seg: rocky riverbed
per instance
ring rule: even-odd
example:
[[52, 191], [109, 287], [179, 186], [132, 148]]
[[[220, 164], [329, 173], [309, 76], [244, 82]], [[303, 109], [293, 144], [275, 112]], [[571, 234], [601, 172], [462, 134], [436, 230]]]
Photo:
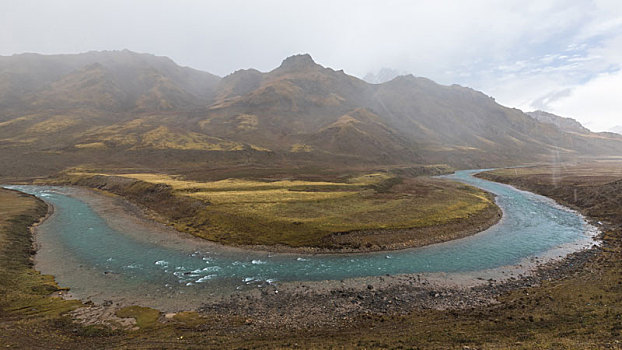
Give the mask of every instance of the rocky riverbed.
[[496, 303], [496, 297], [511, 290], [537, 286], [542, 282], [563, 278], [581, 269], [588, 260], [599, 254], [601, 248], [595, 245], [588, 249], [573, 253], [560, 260], [551, 261], [540, 265], [537, 259], [533, 261], [535, 268], [516, 268], [500, 269], [495, 273], [500, 277], [487, 279], [470, 276], [457, 276], [449, 277], [414, 275], [375, 277], [367, 279], [367, 283], [349, 281], [327, 282], [321, 286], [316, 283], [306, 283], [292, 284], [281, 287], [277, 285], [267, 285], [250, 293], [239, 293], [219, 302], [207, 304], [198, 309], [200, 313], [245, 317], [247, 325], [253, 328], [272, 328], [277, 327], [300, 328], [311, 328], [321, 326], [342, 325], [362, 315], [404, 314], [423, 309], [449, 310], [477, 308]]

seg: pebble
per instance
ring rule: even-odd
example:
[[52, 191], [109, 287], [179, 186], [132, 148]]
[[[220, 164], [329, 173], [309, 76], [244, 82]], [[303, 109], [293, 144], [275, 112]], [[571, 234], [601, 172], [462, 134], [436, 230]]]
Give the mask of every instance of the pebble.
[[[274, 293], [261, 293], [253, 295], [245, 295], [204, 305], [199, 311], [206, 314], [224, 314], [248, 317], [244, 324], [254, 327], [269, 325], [303, 328], [320, 325], [336, 325], [346, 319], [351, 320], [361, 315], [370, 314], [378, 315], [407, 313], [419, 309], [472, 309], [488, 305], [498, 295], [509, 291], [537, 285], [543, 280], [557, 279], [582, 266], [584, 262], [598, 252], [598, 249], [571, 254], [564, 261], [543, 266], [529, 275], [514, 277], [499, 281], [492, 278], [483, 279], [488, 283], [467, 289], [440, 287], [435, 284], [431, 285], [420, 276], [408, 276], [385, 281], [382, 286], [365, 283], [361, 285], [350, 284], [345, 287], [346, 280], [336, 289], [318, 289], [306, 284], [290, 289], [274, 290]], [[414, 279], [421, 282], [414, 285], [408, 283]]]

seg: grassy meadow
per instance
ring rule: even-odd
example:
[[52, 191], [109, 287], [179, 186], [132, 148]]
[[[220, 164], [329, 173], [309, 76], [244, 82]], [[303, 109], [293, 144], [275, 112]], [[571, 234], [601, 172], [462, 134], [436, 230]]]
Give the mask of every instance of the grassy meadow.
[[[243, 179], [226, 179], [218, 181], [189, 181], [180, 176], [153, 173], [107, 174], [95, 174], [99, 176], [129, 179], [152, 185], [163, 186], [170, 190], [172, 196], [200, 201], [204, 205], [192, 215], [168, 221], [175, 228], [209, 240], [238, 245], [281, 245], [293, 247], [310, 247], [331, 248], [331, 234], [357, 231], [406, 229], [437, 226], [476, 216], [494, 206], [494, 201], [484, 192], [475, 188], [445, 180], [428, 178], [401, 178], [386, 172], [355, 175], [340, 181], [277, 180], [267, 181]], [[69, 173], [72, 178], [82, 178], [95, 175], [82, 172]], [[358, 248], [355, 243], [350, 247]]]

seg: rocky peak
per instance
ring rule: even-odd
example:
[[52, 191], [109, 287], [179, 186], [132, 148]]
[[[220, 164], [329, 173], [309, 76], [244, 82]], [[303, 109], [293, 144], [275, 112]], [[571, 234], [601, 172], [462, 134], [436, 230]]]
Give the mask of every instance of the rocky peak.
[[291, 71], [302, 70], [318, 66], [309, 54], [300, 54], [294, 55], [289, 57], [284, 60], [278, 69], [281, 70]]

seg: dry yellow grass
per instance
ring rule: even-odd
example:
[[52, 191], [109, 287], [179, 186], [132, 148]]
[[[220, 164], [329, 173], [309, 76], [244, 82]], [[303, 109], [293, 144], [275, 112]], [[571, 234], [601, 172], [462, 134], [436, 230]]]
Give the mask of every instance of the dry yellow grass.
[[242, 130], [246, 130], [244, 131], [256, 129], [258, 124], [258, 118], [256, 115], [250, 114], [242, 114], [235, 118], [238, 122], [237, 130]]
[[[188, 181], [179, 176], [162, 174], [137, 173], [117, 175], [155, 184], [165, 184], [171, 187], [174, 195], [198, 199], [210, 203], [194, 217], [173, 223], [178, 229], [212, 240], [242, 244], [283, 244], [293, 246], [320, 246], [323, 238], [333, 233], [361, 230], [388, 229], [400, 229], [440, 225], [475, 215], [494, 205], [485, 193], [474, 188], [438, 179], [428, 179], [410, 180], [402, 184], [390, 173], [373, 173], [350, 178], [345, 182], [311, 181], [292, 180], [266, 181], [235, 179], [207, 182]], [[398, 189], [390, 190], [394, 184], [399, 184]], [[86, 173], [73, 173], [75, 177]]]
[[291, 152], [309, 152], [313, 151], [313, 147], [309, 145], [303, 144], [295, 144], [291, 146], [290, 151]]
[[319, 201], [349, 196], [357, 193], [355, 192], [315, 192], [293, 191], [286, 189], [270, 189], [266, 190], [230, 191], [219, 191], [197, 192], [187, 194], [192, 197], [208, 201], [213, 204], [239, 204], [252, 203], [256, 204], [267, 203], [273, 203], [294, 202]]
[[78, 122], [76, 119], [69, 116], [55, 116], [44, 121], [38, 123], [34, 125], [27, 129], [27, 132], [32, 133], [54, 133], [78, 124]]
[[188, 132], [175, 132], [164, 126], [160, 126], [142, 135], [140, 144], [135, 147], [142, 148], [165, 149], [196, 150], [223, 151], [229, 151], [242, 150], [244, 146], [239, 143], [222, 140], [196, 133]]
[[7, 223], [9, 219], [21, 214], [33, 206], [33, 199], [23, 195], [19, 195], [18, 193], [4, 190], [0, 190], [0, 213], [3, 215], [0, 215], [0, 226]]
[[81, 149], [101, 149], [106, 148], [106, 145], [102, 142], [92, 142], [94, 143], [76, 144], [75, 146], [76, 148]]
[[370, 173], [372, 174], [367, 174], [352, 178], [348, 180], [348, 183], [352, 184], [365, 185], [369, 185], [376, 184], [389, 179], [393, 177], [393, 176], [387, 173]]
[[181, 177], [172, 175], [158, 174], [139, 173], [137, 174], [122, 174], [117, 176], [132, 178], [153, 183], [160, 183], [170, 185], [174, 190], [183, 191], [195, 191], [199, 190], [210, 191], [250, 190], [287, 189], [304, 186], [318, 187], [320, 186], [349, 187], [353, 187], [366, 183], [343, 183], [319, 181], [308, 181], [292, 180], [270, 181], [271, 182], [237, 179], [228, 179], [210, 182], [200, 182], [183, 180]]
[[[116, 146], [127, 146], [133, 149], [157, 149], [161, 150], [165, 149], [186, 150], [219, 151], [238, 151], [243, 150], [249, 147], [254, 150], [261, 151], [269, 151], [268, 149], [253, 145], [247, 145], [240, 143], [189, 131], [181, 130], [161, 125], [159, 122], [150, 117], [136, 119], [131, 121], [110, 126], [94, 127], [84, 132], [82, 136], [87, 140], [95, 140], [98, 142], [106, 142]], [[84, 144], [89, 144], [89, 142], [84, 142], [75, 147], [82, 148]]]

